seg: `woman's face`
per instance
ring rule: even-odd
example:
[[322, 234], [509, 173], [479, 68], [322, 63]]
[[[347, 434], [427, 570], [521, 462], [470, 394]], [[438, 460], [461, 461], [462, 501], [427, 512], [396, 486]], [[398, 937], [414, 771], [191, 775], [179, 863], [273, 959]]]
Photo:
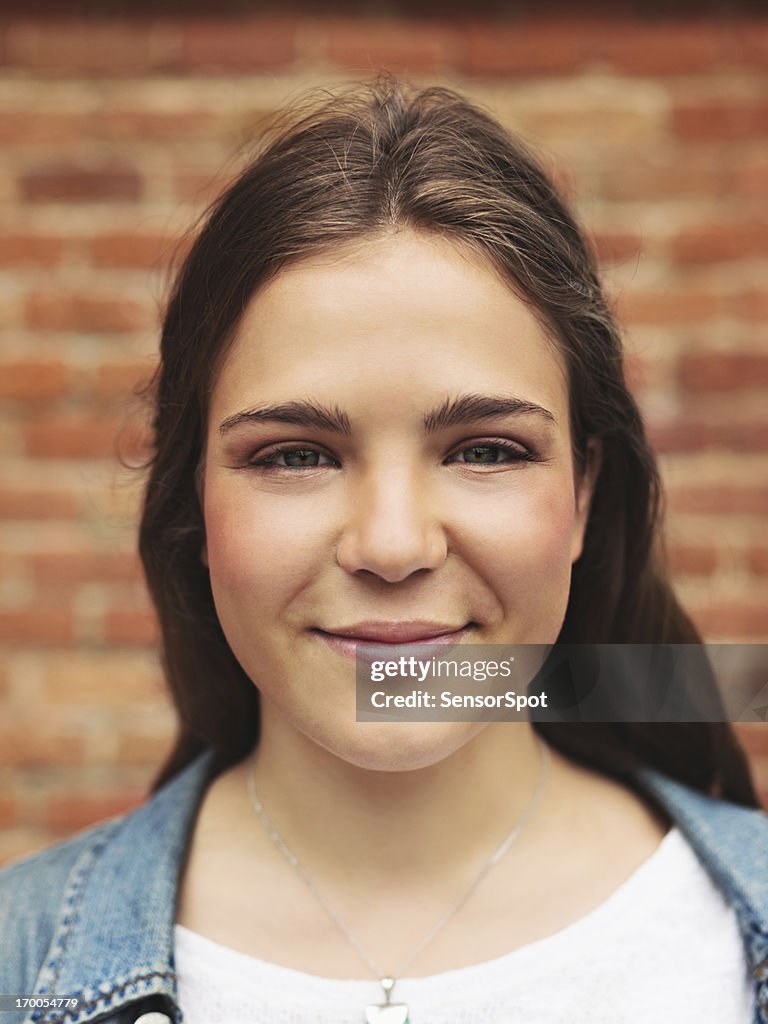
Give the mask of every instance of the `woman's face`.
[[460, 643], [553, 643], [566, 611], [572, 564], [581, 551], [591, 483], [574, 480], [566, 377], [560, 356], [526, 305], [479, 259], [436, 237], [404, 231], [287, 268], [254, 296], [212, 391], [202, 487], [208, 567], [217, 611], [230, 647], [267, 702], [265, 723], [271, 714], [351, 764], [391, 770], [435, 764], [484, 727], [475, 723], [356, 723], [354, 663], [328, 635], [350, 630], [360, 636], [389, 636], [394, 624], [410, 624], [419, 638], [466, 627]]

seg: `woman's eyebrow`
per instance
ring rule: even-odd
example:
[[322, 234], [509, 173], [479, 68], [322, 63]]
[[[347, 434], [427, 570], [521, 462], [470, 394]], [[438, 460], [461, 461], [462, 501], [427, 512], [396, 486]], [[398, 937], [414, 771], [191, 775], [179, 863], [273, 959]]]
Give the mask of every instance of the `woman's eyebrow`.
[[[515, 397], [467, 394], [445, 400], [442, 405], [427, 413], [423, 419], [425, 432], [429, 434], [445, 428], [501, 416], [513, 416], [536, 415], [556, 425], [556, 419], [550, 411], [535, 403]], [[249, 408], [228, 417], [220, 424], [219, 431], [223, 435], [243, 422], [276, 421], [348, 435], [352, 432], [348, 416], [337, 407], [327, 407], [312, 401], [291, 401], [279, 404]]]
[[265, 421], [279, 421], [290, 424], [326, 430], [341, 434], [351, 434], [351, 427], [348, 417], [337, 407], [327, 407], [312, 401], [292, 401], [274, 405], [255, 407], [237, 413], [225, 419], [220, 425], [219, 430], [220, 434], [224, 434], [244, 422]]
[[554, 424], [558, 422], [550, 411], [535, 403], [516, 397], [467, 394], [451, 399], [446, 399], [444, 403], [424, 417], [424, 427], [428, 434], [444, 428], [501, 416], [518, 416], [533, 415], [541, 417]]

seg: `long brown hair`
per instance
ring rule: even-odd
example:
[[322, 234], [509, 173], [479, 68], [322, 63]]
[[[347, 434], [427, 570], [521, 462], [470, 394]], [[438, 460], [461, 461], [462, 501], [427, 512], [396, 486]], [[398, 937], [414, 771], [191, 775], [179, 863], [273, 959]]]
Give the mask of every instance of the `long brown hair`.
[[[208, 394], [249, 299], [279, 269], [339, 245], [400, 227], [441, 234], [478, 252], [530, 306], [564, 353], [568, 374], [575, 468], [584, 471], [589, 437], [601, 438], [603, 454], [582, 555], [574, 565], [569, 601], [559, 640], [571, 643], [702, 643], [699, 634], [675, 598], [664, 565], [660, 542], [661, 490], [655, 459], [646, 442], [641, 416], [625, 382], [620, 334], [597, 277], [593, 254], [569, 210], [530, 151], [490, 116], [452, 90], [436, 87], [416, 91], [383, 74], [375, 82], [292, 108], [279, 120], [246, 168], [206, 212], [203, 224], [175, 279], [164, 314], [160, 365], [151, 385], [154, 444], [140, 528], [140, 553], [161, 628], [164, 669], [180, 725], [174, 747], [152, 784], [153, 793], [206, 747], [213, 746], [220, 769], [237, 762], [251, 750], [259, 735], [259, 693], [227, 645], [215, 611], [208, 574], [200, 559], [205, 527], [194, 483], [205, 434]], [[622, 724], [536, 723], [536, 728], [561, 751], [608, 774], [625, 775], [642, 764], [657, 768], [694, 786], [752, 806], [757, 803], [744, 756], [729, 723]]]

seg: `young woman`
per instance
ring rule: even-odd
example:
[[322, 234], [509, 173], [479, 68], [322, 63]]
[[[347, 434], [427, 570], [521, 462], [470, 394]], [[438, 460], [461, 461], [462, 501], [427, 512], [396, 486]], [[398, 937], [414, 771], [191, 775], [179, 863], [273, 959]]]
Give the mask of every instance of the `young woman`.
[[701, 643], [674, 597], [659, 557], [659, 477], [624, 377], [620, 339], [585, 243], [572, 217], [533, 158], [490, 117], [448, 89], [413, 92], [385, 78], [290, 116], [212, 209], [179, 274], [168, 305], [153, 396], [155, 445], [141, 527], [140, 550], [161, 624], [165, 670], [179, 719], [178, 739], [143, 806], [7, 868], [0, 876], [0, 989], [48, 1004], [12, 1012], [8, 1020], [295, 1024], [418, 1024], [592, 1021], [768, 1022], [768, 819], [757, 807], [746, 763], [729, 725], [509, 722], [358, 722], [355, 713], [355, 650], [366, 642], [395, 655], [410, 644]]

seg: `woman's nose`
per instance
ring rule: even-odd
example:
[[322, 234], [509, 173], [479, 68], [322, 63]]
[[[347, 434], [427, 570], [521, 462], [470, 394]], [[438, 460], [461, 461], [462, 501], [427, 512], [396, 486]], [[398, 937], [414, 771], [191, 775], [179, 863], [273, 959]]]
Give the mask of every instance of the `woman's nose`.
[[337, 548], [337, 562], [349, 573], [370, 572], [389, 582], [400, 582], [418, 570], [439, 568], [447, 556], [447, 542], [443, 524], [425, 486], [401, 473], [374, 479], [370, 476], [360, 481], [359, 487], [351, 493], [347, 517]]

